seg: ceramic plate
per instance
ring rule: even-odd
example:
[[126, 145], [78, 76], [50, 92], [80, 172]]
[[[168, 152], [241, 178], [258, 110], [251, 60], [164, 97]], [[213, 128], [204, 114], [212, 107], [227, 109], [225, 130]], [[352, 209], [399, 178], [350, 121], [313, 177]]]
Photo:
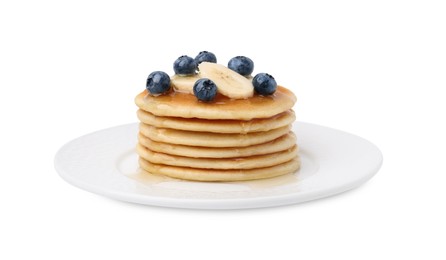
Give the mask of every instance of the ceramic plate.
[[82, 189], [122, 201], [158, 206], [182, 208], [211, 209], [232, 209], [269, 207], [299, 203], [330, 196], [352, 189], [369, 180], [380, 168], [382, 161], [382, 155], [378, 148], [367, 140], [351, 134], [325, 127], [307, 123], [298, 122], [293, 125], [293, 131], [297, 134], [302, 166], [296, 173], [270, 179], [241, 182], [226, 182], [212, 183], [185, 181], [141, 173], [138, 166], [138, 157], [135, 151], [137, 141], [138, 123], [128, 124], [99, 131], [78, 138], [64, 145], [57, 153], [55, 159], [55, 167], [60, 176], [68, 182]]

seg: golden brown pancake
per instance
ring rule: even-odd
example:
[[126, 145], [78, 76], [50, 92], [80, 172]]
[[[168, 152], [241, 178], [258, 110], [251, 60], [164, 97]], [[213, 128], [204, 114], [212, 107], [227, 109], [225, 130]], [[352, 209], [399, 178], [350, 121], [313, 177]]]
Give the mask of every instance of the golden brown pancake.
[[288, 110], [272, 117], [247, 120], [211, 120], [192, 118], [170, 117], [156, 116], [148, 112], [138, 109], [137, 114], [140, 121], [146, 124], [160, 128], [168, 128], [180, 130], [212, 132], [217, 133], [245, 133], [252, 132], [267, 131], [285, 126], [295, 121], [295, 116], [294, 111]]
[[205, 169], [199, 169], [187, 167], [170, 166], [150, 163], [142, 158], [139, 159], [139, 163], [142, 169], [149, 173], [163, 175], [186, 180], [201, 181], [238, 181], [260, 179], [269, 178], [287, 174], [289, 173], [293, 173], [299, 169], [300, 165], [299, 157], [296, 158], [284, 163], [269, 167], [252, 169], [227, 170]]
[[289, 132], [291, 127], [290, 125], [264, 132], [257, 132], [245, 134], [222, 134], [206, 132], [198, 132], [178, 130], [163, 128], [158, 128], [141, 123], [140, 126], [140, 133], [141, 133], [152, 140], [159, 142], [192, 146], [215, 147], [244, 147], [263, 143], [271, 141]]
[[297, 155], [297, 146], [293, 146], [292, 148], [282, 151], [270, 154], [260, 155], [247, 157], [225, 158], [197, 158], [172, 155], [162, 153], [154, 152], [147, 148], [141, 145], [137, 145], [137, 152], [141, 157], [150, 162], [156, 164], [161, 164], [175, 166], [210, 169], [248, 169], [268, 167], [286, 162], [296, 157]]
[[218, 94], [212, 103], [208, 103], [200, 101], [192, 94], [172, 91], [166, 94], [157, 96], [152, 96], [145, 90], [135, 97], [135, 104], [141, 109], [158, 116], [164, 116], [188, 118], [215, 119], [244, 120], [250, 120], [256, 118], [266, 118], [271, 117], [291, 109], [296, 101], [296, 98], [292, 92], [284, 87], [278, 86], [276, 91], [273, 95], [267, 96], [256, 95], [247, 99], [231, 99], [222, 95]]
[[138, 135], [139, 144], [143, 145], [151, 150], [156, 152], [174, 155], [198, 158], [220, 158], [243, 157], [266, 154], [273, 153], [289, 149], [295, 145], [296, 141], [295, 135], [291, 132], [271, 141], [266, 143], [244, 147], [225, 147], [221, 148], [215, 147], [209, 147], [189, 146], [174, 144], [163, 143], [154, 141], [141, 134]]

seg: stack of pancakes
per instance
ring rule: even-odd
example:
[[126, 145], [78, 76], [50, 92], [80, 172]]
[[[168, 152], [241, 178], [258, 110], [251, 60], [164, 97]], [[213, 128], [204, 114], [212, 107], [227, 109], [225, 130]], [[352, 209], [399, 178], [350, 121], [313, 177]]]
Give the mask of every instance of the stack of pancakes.
[[296, 99], [292, 92], [285, 88], [279, 86], [275, 94], [271, 96], [264, 96], [256, 95], [247, 99], [231, 99], [218, 94], [213, 102], [208, 103], [199, 101], [192, 94], [173, 91], [159, 96], [152, 96], [145, 90], [134, 99], [139, 108], [137, 115], [141, 122], [137, 148], [140, 158], [139, 162], [142, 169], [153, 174], [159, 174], [181, 179], [203, 181], [235, 181], [268, 178], [294, 172], [300, 167], [295, 135], [291, 131], [291, 125], [296, 118], [292, 109]]

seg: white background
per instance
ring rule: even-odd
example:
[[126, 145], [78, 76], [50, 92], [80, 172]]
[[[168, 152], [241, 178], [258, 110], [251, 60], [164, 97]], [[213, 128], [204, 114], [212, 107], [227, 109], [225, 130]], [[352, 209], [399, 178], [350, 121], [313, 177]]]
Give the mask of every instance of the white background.
[[[304, 1], [260, 1], [245, 3], [241, 1], [156, 1], [1, 1], [0, 6], [0, 121], [1, 174], [0, 179], [0, 259], [329, 259], [445, 259], [446, 221], [445, 112], [446, 64], [446, 10], [444, 1]], [[53, 158], [58, 148], [71, 139], [96, 130], [136, 121], [133, 97], [144, 88], [146, 77], [153, 70], [172, 72], [172, 62], [182, 54], [195, 55], [202, 50], [213, 51], [223, 65], [236, 54], [251, 57], [256, 63], [255, 72], [269, 72], [283, 85], [293, 89], [299, 99], [295, 109], [299, 120], [332, 127], [359, 135], [375, 143], [384, 153], [384, 165], [376, 176], [358, 189], [330, 198], [299, 205], [260, 210], [214, 211], [180, 210], [142, 206], [119, 202], [86, 192], [64, 182], [53, 169]]]

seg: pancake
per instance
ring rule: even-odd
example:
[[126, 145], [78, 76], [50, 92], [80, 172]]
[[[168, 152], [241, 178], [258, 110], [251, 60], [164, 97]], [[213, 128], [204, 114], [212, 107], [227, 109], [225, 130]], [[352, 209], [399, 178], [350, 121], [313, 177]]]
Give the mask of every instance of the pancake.
[[212, 103], [201, 102], [192, 94], [172, 91], [164, 95], [154, 96], [148, 94], [147, 90], [145, 90], [135, 97], [135, 104], [141, 109], [157, 116], [164, 116], [188, 118], [216, 119], [243, 120], [250, 120], [256, 118], [266, 118], [271, 117], [291, 109], [296, 101], [296, 98], [292, 92], [284, 87], [278, 86], [276, 91], [273, 95], [267, 96], [256, 95], [247, 99], [231, 99], [220, 94], [218, 94]]
[[267, 131], [285, 126], [295, 121], [295, 116], [294, 111], [289, 110], [269, 118], [253, 119], [248, 121], [244, 120], [211, 120], [192, 118], [168, 117], [156, 116], [140, 109], [137, 112], [138, 119], [143, 123], [160, 128], [167, 128], [191, 131], [200, 131], [220, 133], [245, 133], [252, 132]]
[[158, 174], [180, 179], [198, 181], [239, 181], [259, 179], [269, 178], [287, 174], [296, 172], [300, 166], [300, 159], [297, 157], [284, 163], [269, 167], [252, 169], [226, 170], [221, 170], [199, 169], [187, 167], [170, 166], [150, 163], [142, 158], [139, 159], [140, 167], [149, 174]]
[[288, 149], [295, 145], [296, 141], [295, 135], [291, 132], [288, 133], [272, 141], [266, 143], [244, 147], [229, 147], [223, 148], [207, 147], [189, 146], [156, 142], [141, 134], [138, 135], [139, 143], [153, 151], [167, 154], [199, 158], [220, 158], [243, 157], [273, 153]]
[[139, 156], [148, 161], [155, 164], [161, 164], [175, 166], [210, 169], [248, 169], [268, 167], [286, 162], [291, 160], [297, 156], [297, 146], [293, 146], [292, 148], [282, 151], [270, 154], [246, 157], [226, 158], [194, 158], [154, 152], [147, 148], [141, 145], [137, 145], [137, 152]]
[[214, 147], [244, 147], [263, 143], [271, 141], [289, 132], [292, 125], [290, 125], [264, 132], [257, 132], [245, 134], [223, 134], [204, 132], [197, 132], [178, 130], [163, 128], [157, 128], [140, 122], [140, 133], [152, 140], [160, 142], [193, 146]]

